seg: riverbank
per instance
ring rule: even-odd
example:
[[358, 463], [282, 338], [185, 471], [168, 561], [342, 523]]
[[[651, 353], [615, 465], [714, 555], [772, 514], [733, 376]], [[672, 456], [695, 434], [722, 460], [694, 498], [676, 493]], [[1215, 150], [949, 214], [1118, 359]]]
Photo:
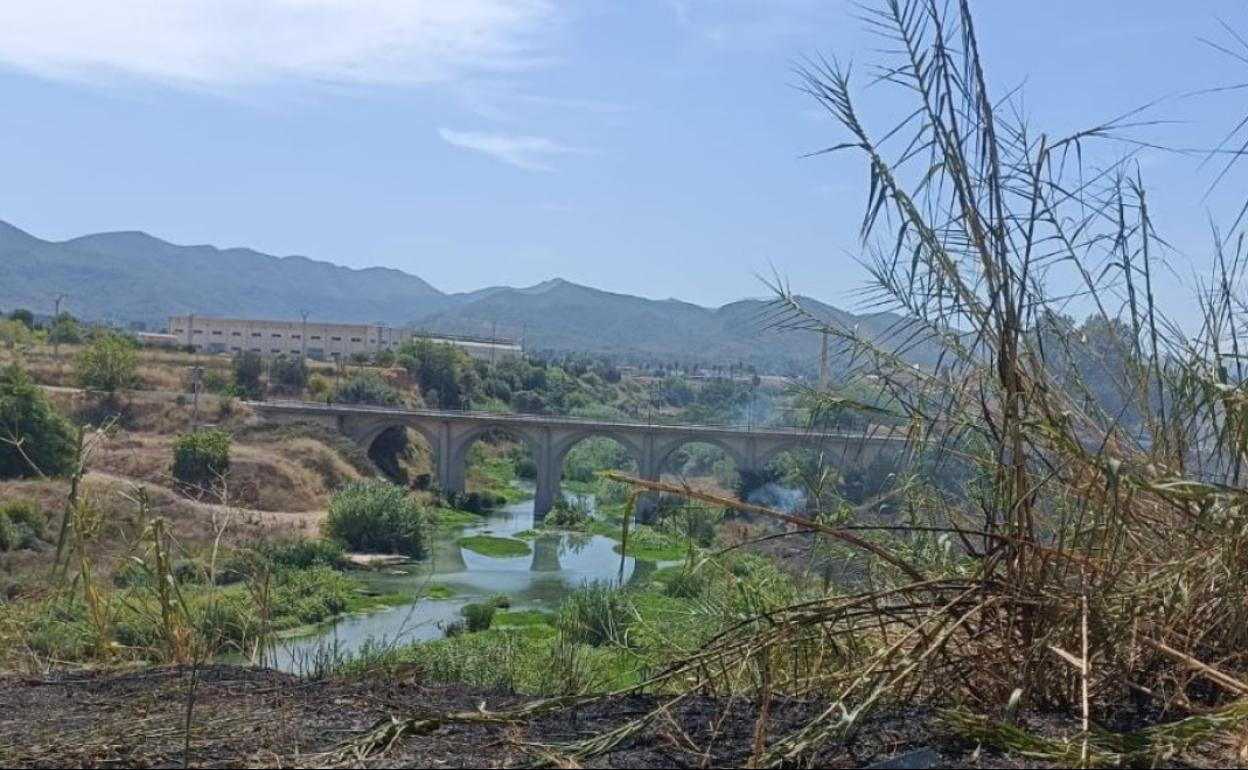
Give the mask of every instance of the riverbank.
[[[662, 701], [649, 695], [615, 696], [525, 716], [514, 712], [534, 708], [535, 701], [502, 692], [430, 683], [415, 669], [402, 675], [309, 681], [275, 671], [213, 665], [198, 672], [188, 738], [185, 728], [191, 670], [178, 667], [99, 671], [42, 678], [0, 676], [0, 765], [22, 767], [185, 766], [206, 767], [500, 767], [532, 764], [555, 767], [569, 759], [567, 744], [604, 735], [655, 709]], [[605, 767], [667, 767], [746, 766], [754, 749], [758, 704], [740, 699], [689, 697], [634, 733], [564, 766]], [[1045, 763], [1004, 756], [951, 734], [929, 709], [914, 707], [884, 708], [865, 720], [852, 743], [829, 745], [814, 754], [815, 766], [827, 767], [908, 766], [951, 767], [1052, 767]], [[816, 702], [773, 700], [766, 722], [775, 735], [799, 726], [824, 705]], [[390, 743], [367, 740], [375, 727], [418, 718]], [[370, 752], [361, 762], [356, 752]]]

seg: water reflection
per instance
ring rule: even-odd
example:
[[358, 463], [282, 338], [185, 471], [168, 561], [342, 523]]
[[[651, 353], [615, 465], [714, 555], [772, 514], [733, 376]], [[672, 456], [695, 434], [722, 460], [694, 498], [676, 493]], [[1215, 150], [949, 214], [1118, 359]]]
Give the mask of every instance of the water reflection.
[[[514, 504], [468, 528], [439, 527], [427, 561], [392, 571], [355, 573], [370, 590], [381, 593], [400, 593], [412, 596], [412, 603], [381, 612], [342, 617], [318, 632], [279, 644], [273, 655], [278, 669], [299, 670], [319, 648], [332, 644], [342, 651], [354, 652], [369, 638], [390, 645], [439, 638], [447, 624], [458, 621], [462, 605], [498, 594], [510, 595], [513, 608], [554, 609], [571, 590], [595, 580], [634, 582], [647, 580], [657, 565], [625, 556], [621, 575], [621, 556], [614, 551], [615, 541], [603, 536], [571, 533], [543, 534], [531, 539], [532, 555], [512, 557], [490, 557], [462, 549], [457, 543], [461, 537], [483, 534], [507, 538], [534, 527], [533, 501]], [[446, 600], [420, 599], [431, 583], [446, 584], [454, 590], [454, 598]]]

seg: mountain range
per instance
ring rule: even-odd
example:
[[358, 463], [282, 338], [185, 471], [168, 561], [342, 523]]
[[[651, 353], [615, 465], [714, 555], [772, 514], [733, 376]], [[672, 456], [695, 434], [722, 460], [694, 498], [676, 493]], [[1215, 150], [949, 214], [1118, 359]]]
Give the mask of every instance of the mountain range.
[[[58, 242], [43, 240], [0, 220], [0, 308], [26, 307], [46, 313], [59, 293], [65, 296], [63, 306], [81, 318], [125, 326], [137, 323], [160, 329], [170, 314], [295, 319], [304, 311], [321, 320], [411, 325], [434, 332], [520, 338], [533, 350], [607, 353], [624, 361], [726, 363], [745, 362], [772, 373], [810, 373], [818, 364], [820, 336], [812, 331], [779, 331], [768, 327], [768, 300], [741, 300], [714, 309], [676, 300], [657, 300], [609, 292], [556, 279], [525, 288], [493, 287], [460, 294], [445, 294], [417, 276], [389, 268], [354, 269], [298, 256], [277, 257], [248, 249], [175, 245], [138, 231], [93, 234]], [[896, 319], [886, 314], [855, 315], [807, 298], [802, 304], [822, 319], [882, 336]], [[915, 363], [925, 363], [931, 352], [918, 351]]]

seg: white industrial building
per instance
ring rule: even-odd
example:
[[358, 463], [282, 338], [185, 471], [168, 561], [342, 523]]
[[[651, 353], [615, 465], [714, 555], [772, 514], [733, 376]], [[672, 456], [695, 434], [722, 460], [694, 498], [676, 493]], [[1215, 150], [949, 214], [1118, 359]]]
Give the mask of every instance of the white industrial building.
[[168, 333], [182, 344], [207, 353], [236, 353], [246, 351], [258, 352], [267, 356], [282, 354], [305, 357], [316, 360], [348, 359], [357, 354], [371, 355], [384, 350], [395, 350], [405, 341], [414, 337], [426, 337], [432, 341], [457, 346], [476, 359], [499, 360], [520, 355], [523, 351], [519, 344], [505, 340], [431, 334], [412, 329], [373, 324], [330, 323], [310, 320], [283, 321], [279, 320], [214, 318], [195, 314], [169, 317]]

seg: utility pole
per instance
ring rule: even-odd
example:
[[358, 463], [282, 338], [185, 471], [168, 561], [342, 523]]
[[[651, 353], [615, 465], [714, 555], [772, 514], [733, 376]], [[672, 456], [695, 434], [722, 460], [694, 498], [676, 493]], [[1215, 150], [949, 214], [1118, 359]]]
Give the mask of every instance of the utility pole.
[[306, 359], [307, 337], [307, 322], [310, 312], [304, 309], [300, 309], [299, 312], [302, 318], [301, 345], [301, 358]]
[[818, 392], [823, 392], [827, 390], [829, 384], [828, 363], [828, 348], [829, 342], [828, 337], [828, 333], [825, 329], [822, 334], [822, 347], [817, 386]]
[[56, 330], [57, 323], [59, 319], [61, 303], [65, 295], [62, 293], [56, 293], [54, 300], [54, 315], [52, 325], [52, 334], [54, 353], [54, 358], [59, 364], [59, 336]]
[[192, 432], [197, 432], [199, 425], [199, 396], [200, 388], [203, 378], [203, 367], [198, 363], [188, 368], [188, 372], [193, 394], [193, 415]]
[[495, 318], [492, 322], [491, 344], [490, 353], [490, 362], [492, 368], [495, 363], [495, 357], [497, 346], [497, 319]]

